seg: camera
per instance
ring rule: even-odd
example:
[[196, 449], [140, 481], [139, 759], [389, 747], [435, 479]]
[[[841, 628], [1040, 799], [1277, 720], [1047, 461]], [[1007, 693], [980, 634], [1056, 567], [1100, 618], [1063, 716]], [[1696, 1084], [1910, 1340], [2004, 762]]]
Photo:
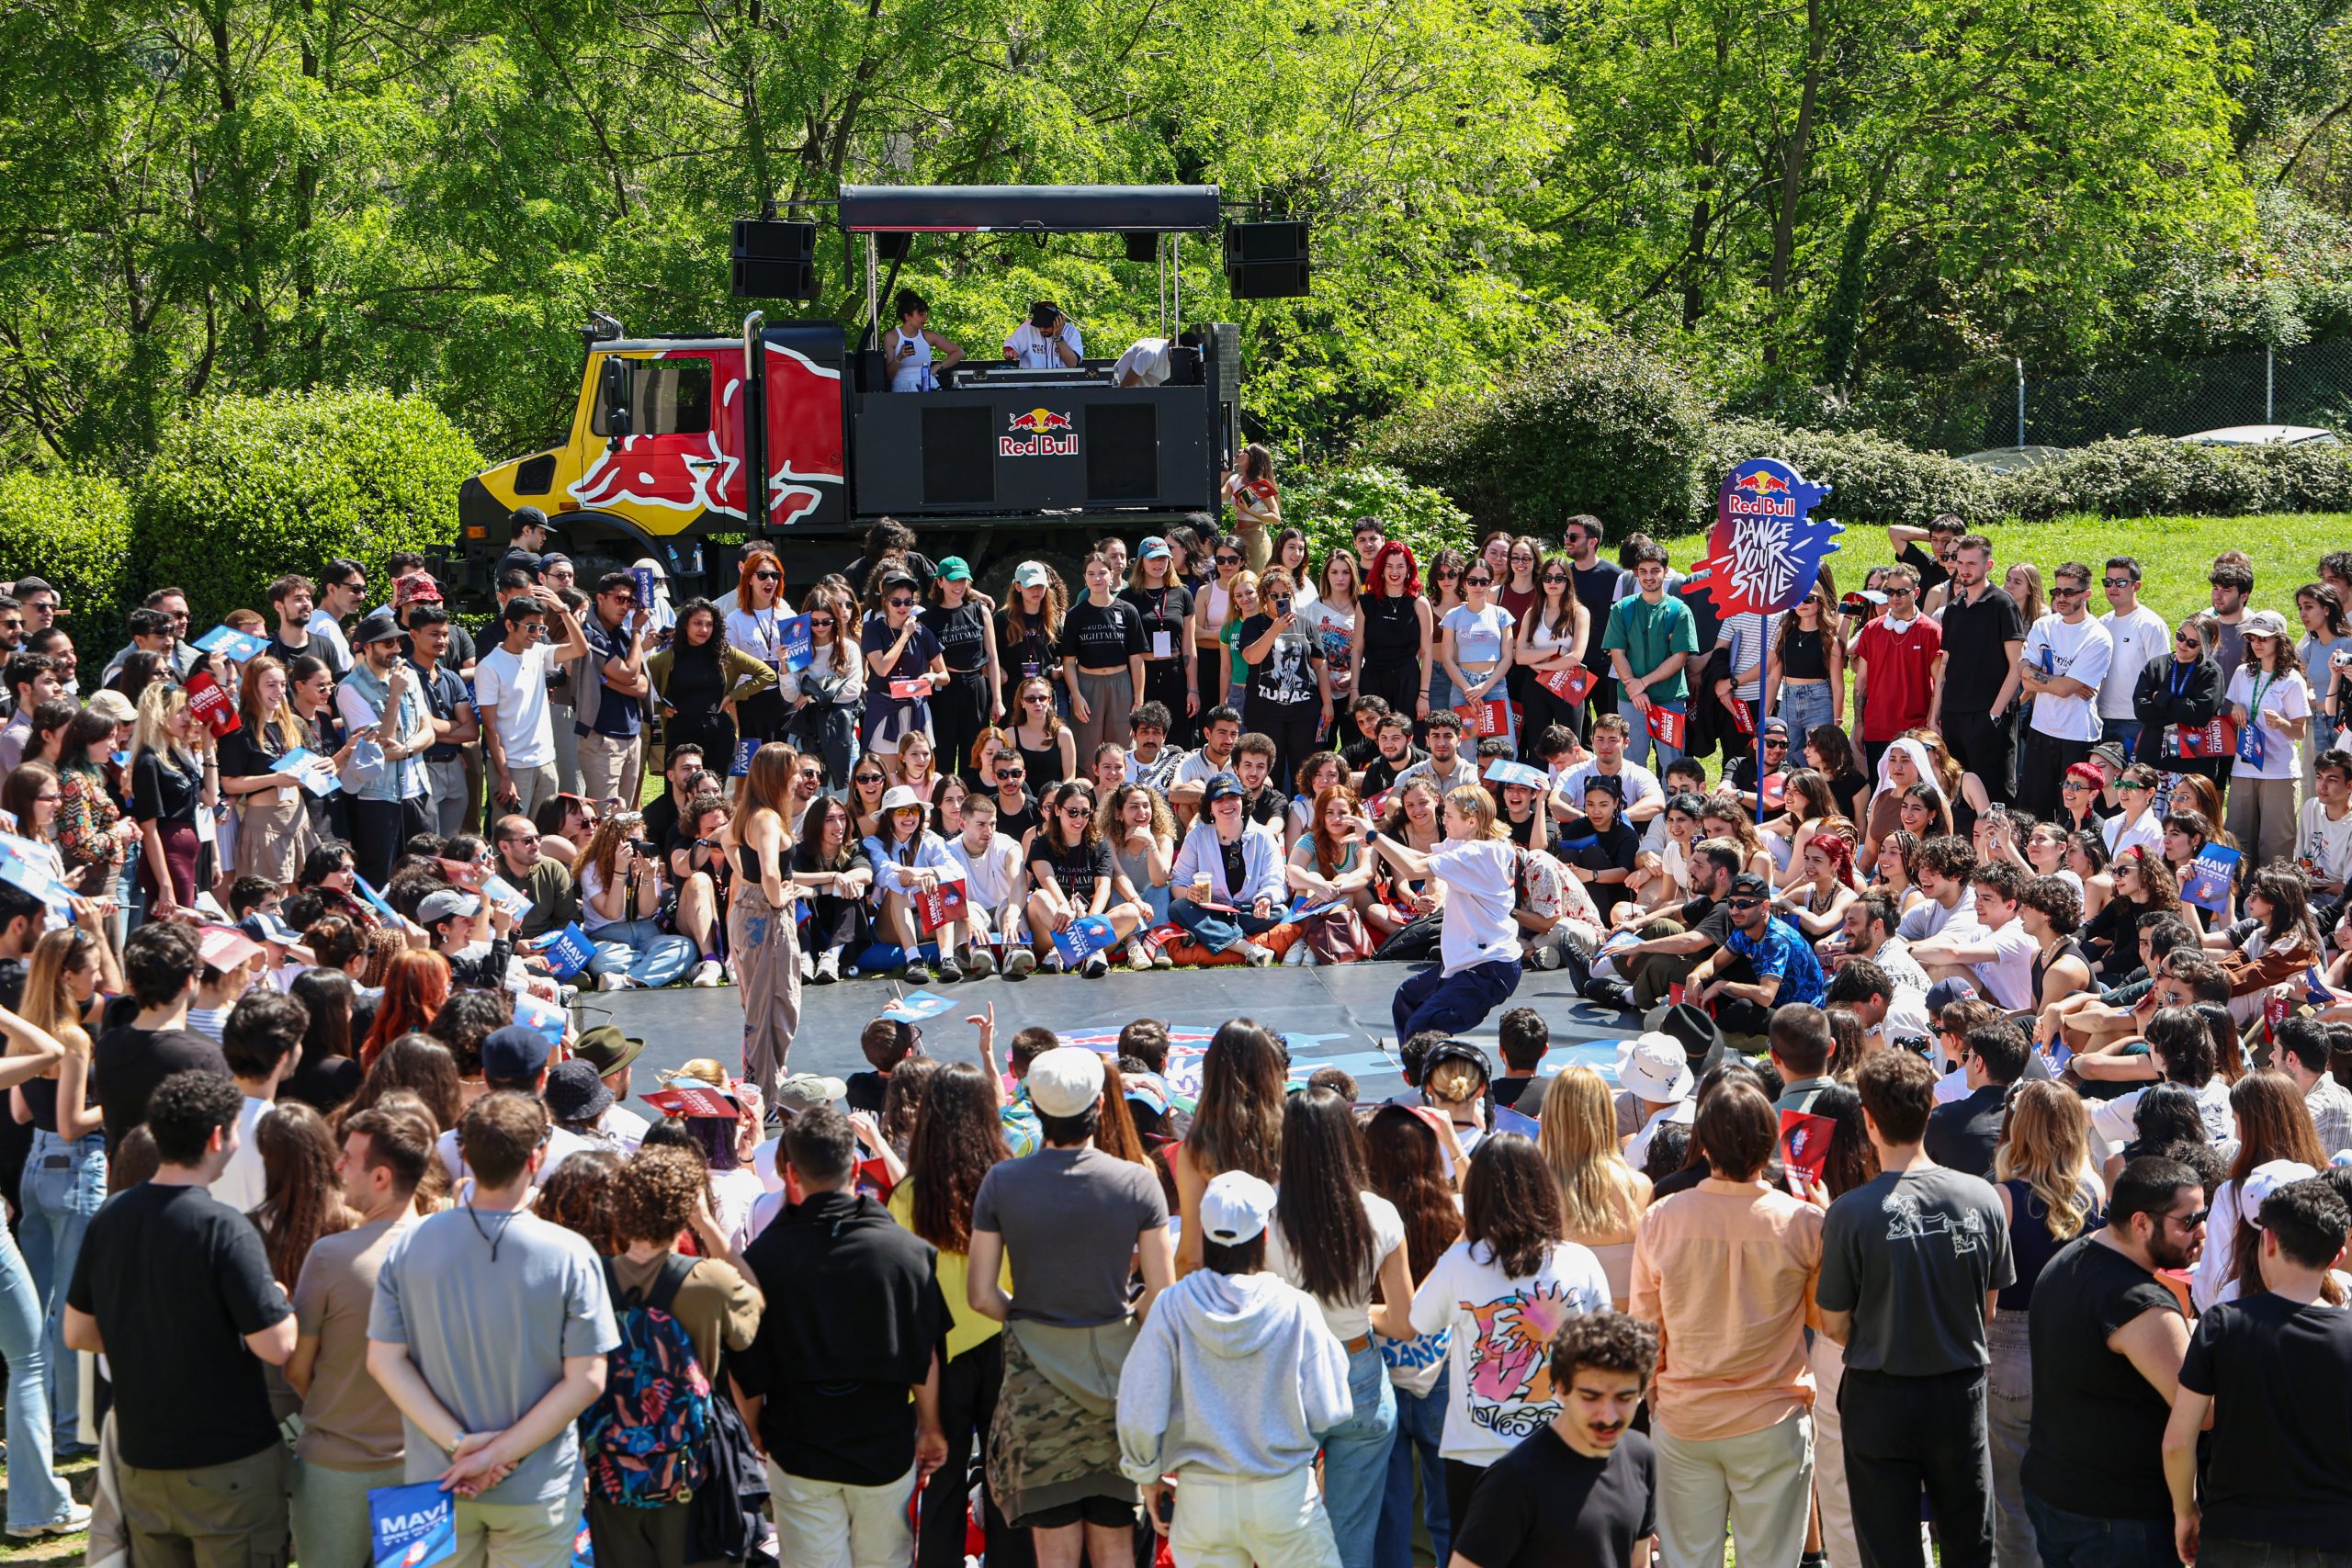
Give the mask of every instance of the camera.
[[627, 841], [639, 856], [650, 858], [658, 858], [658, 847], [649, 840], [639, 838], [630, 838]]
[[1896, 1036], [1892, 1043], [1895, 1047], [1909, 1051], [1926, 1059], [1930, 1059], [1930, 1043], [1927, 1037], [1918, 1035]]

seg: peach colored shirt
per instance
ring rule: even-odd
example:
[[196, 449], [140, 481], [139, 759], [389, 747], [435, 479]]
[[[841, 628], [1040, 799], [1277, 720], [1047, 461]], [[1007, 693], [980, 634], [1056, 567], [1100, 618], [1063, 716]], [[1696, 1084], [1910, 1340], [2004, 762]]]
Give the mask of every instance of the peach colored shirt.
[[1803, 1337], [1821, 1262], [1823, 1211], [1763, 1183], [1710, 1179], [1646, 1210], [1637, 1228], [1629, 1311], [1659, 1326], [1662, 1344], [1654, 1416], [1668, 1434], [1686, 1442], [1719, 1439], [1769, 1428], [1812, 1406], [1815, 1391]]

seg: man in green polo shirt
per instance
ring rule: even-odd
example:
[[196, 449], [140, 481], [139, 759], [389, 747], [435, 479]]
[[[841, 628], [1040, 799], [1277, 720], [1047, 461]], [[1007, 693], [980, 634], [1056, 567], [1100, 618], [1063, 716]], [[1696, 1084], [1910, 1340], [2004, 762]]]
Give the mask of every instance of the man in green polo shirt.
[[[1661, 771], [1683, 754], [1681, 722], [1688, 711], [1685, 666], [1697, 653], [1696, 623], [1687, 604], [1666, 592], [1667, 558], [1663, 547], [1647, 541], [1634, 547], [1632, 568], [1639, 592], [1616, 602], [1611, 611], [1602, 645], [1616, 676], [1620, 709], [1633, 728], [1626, 760]], [[1678, 716], [1673, 725], [1674, 744], [1654, 735], [1653, 709], [1664, 709]]]

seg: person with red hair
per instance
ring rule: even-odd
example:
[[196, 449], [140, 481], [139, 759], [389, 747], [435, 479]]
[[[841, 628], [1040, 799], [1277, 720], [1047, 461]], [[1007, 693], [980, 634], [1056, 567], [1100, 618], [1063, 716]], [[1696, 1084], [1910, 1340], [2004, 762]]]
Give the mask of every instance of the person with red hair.
[[1799, 878], [1773, 896], [1786, 907], [1786, 917], [1808, 941], [1818, 942], [1842, 930], [1845, 908], [1861, 894], [1854, 871], [1854, 845], [1840, 831], [1821, 829], [1809, 836], [1801, 857], [1803, 872]]
[[1408, 546], [1392, 539], [1378, 547], [1364, 582], [1349, 659], [1356, 673], [1356, 693], [1384, 697], [1392, 711], [1418, 721], [1426, 720], [1430, 711], [1421, 671], [1430, 667], [1434, 622], [1431, 607], [1422, 592], [1416, 558]]
[[[745, 547], [740, 558], [736, 607], [726, 617], [726, 644], [761, 660], [780, 680], [786, 671], [781, 649], [784, 623], [793, 618], [785, 596], [785, 576], [780, 558], [771, 545], [757, 541]], [[782, 738], [791, 712], [779, 686], [737, 702], [737, 729], [741, 738], [769, 741]]]
[[360, 1048], [362, 1069], [373, 1066], [377, 1056], [390, 1042], [407, 1032], [426, 1031], [449, 997], [451, 974], [447, 960], [435, 952], [413, 949], [396, 955], [390, 963], [372, 1022]]

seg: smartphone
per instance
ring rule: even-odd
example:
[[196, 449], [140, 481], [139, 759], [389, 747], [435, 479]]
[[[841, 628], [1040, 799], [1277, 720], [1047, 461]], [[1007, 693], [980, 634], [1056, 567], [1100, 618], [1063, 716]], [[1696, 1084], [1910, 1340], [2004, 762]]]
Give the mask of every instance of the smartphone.
[[1293, 602], [1291, 596], [1277, 596], [1274, 602], [1277, 616], [1290, 615]]

